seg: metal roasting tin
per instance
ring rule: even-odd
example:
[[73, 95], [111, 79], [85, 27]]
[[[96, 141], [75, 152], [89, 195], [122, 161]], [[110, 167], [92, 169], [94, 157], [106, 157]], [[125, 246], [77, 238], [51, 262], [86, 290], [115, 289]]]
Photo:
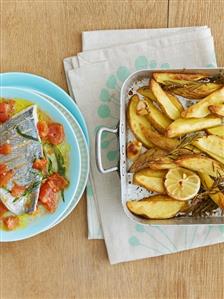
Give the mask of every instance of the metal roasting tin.
[[[127, 216], [132, 220], [138, 223], [148, 225], [196, 225], [203, 224], [215, 225], [224, 224], [224, 216], [222, 216], [221, 209], [218, 209], [213, 215], [206, 217], [181, 216], [164, 220], [154, 220], [142, 218], [131, 213], [126, 206], [126, 201], [140, 199], [154, 194], [141, 187], [132, 184], [132, 174], [128, 172], [130, 165], [126, 155], [127, 142], [133, 139], [133, 135], [128, 127], [126, 119], [127, 104], [130, 98], [137, 89], [142, 86], [148, 84], [149, 80], [154, 72], [200, 73], [205, 73], [209, 75], [214, 75], [224, 72], [224, 68], [202, 68], [198, 69], [194, 68], [192, 69], [177, 69], [167, 70], [161, 69], [147, 70], [147, 69], [138, 71], [131, 74], [122, 85], [120, 96], [120, 121], [117, 128], [111, 128], [103, 127], [98, 130], [96, 138], [96, 161], [98, 169], [103, 175], [114, 171], [118, 171], [120, 177], [121, 187], [121, 200], [123, 208]], [[104, 169], [103, 166], [101, 154], [101, 138], [104, 131], [117, 134], [119, 141], [120, 160], [117, 166], [108, 169]], [[182, 104], [186, 107], [186, 102], [191, 105], [193, 101], [189, 100], [181, 100]]]

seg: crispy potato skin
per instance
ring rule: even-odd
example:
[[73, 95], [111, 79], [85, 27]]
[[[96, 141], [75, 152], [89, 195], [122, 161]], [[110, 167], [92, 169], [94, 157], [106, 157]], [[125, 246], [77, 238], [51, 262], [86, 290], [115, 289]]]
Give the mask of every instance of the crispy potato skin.
[[176, 216], [177, 213], [186, 207], [186, 203], [182, 201], [175, 200], [166, 195], [157, 195], [138, 201], [129, 201], [126, 203], [128, 208], [133, 214], [145, 217], [151, 219], [168, 219]]
[[219, 126], [206, 129], [206, 132], [211, 135], [215, 135], [220, 137], [223, 138], [224, 138], [224, 125]]
[[224, 117], [224, 105], [212, 105], [208, 106], [208, 107], [211, 113], [213, 113], [221, 117]]
[[205, 117], [211, 113], [209, 109], [209, 106], [214, 105], [224, 104], [224, 87], [220, 89], [209, 95], [208, 96], [197, 103], [191, 106], [187, 109], [182, 112], [181, 115], [184, 118], [201, 118]]
[[165, 192], [164, 183], [164, 179], [166, 172], [167, 171], [155, 170], [148, 169], [144, 169], [134, 174], [133, 179], [133, 183], [137, 185], [141, 186], [150, 191], [154, 192], [163, 193], [167, 193]]
[[161, 109], [170, 119], [174, 120], [180, 117], [180, 112], [177, 107], [173, 104], [173, 102], [168, 96], [158, 83], [154, 80], [152, 79], [150, 82], [150, 87], [152, 91], [155, 96], [158, 103]]
[[181, 136], [188, 133], [193, 132], [199, 131], [204, 129], [220, 125], [222, 124], [222, 120], [218, 117], [212, 116], [208, 116], [204, 118], [189, 118], [191, 119], [180, 118], [176, 120], [167, 128], [166, 132], [166, 136], [172, 138], [176, 137]]
[[157, 132], [152, 130], [148, 130], [148, 129], [142, 126], [141, 128], [142, 130], [143, 135], [148, 139], [154, 144], [160, 148], [165, 150], [170, 151], [174, 149], [178, 146], [179, 142], [178, 140], [174, 139], [168, 138], [162, 135]]
[[220, 163], [224, 164], [224, 139], [219, 137], [220, 136], [213, 135], [209, 135], [200, 138], [192, 143], [194, 145], [199, 148], [202, 152], [204, 152], [219, 162], [222, 162]]
[[222, 84], [212, 83], [206, 83], [202, 84], [196, 82], [200, 80], [200, 79], [207, 78], [209, 74], [196, 74], [180, 73], [176, 73], [163, 72], [159, 73], [155, 73], [153, 74], [153, 78], [159, 83], [166, 87], [173, 85], [173, 88], [170, 89], [174, 94], [182, 96], [186, 98], [186, 100], [191, 99], [202, 99], [215, 91], [219, 89], [223, 86]]
[[151, 162], [157, 158], [164, 156], [167, 152], [163, 150], [157, 148], [153, 148], [140, 155], [132, 165], [130, 169], [130, 172], [136, 172], [142, 169], [147, 168], [149, 167]]
[[141, 130], [141, 126], [143, 126], [150, 130], [151, 130], [151, 125], [149, 121], [147, 120], [145, 116], [140, 116], [136, 113], [136, 109], [139, 102], [139, 99], [137, 95], [134, 95], [129, 101], [127, 113], [129, 127], [130, 127], [132, 131], [136, 138], [137, 139], [147, 148], [150, 148], [154, 146], [152, 142], [143, 135]]
[[220, 175], [224, 175], [224, 170], [222, 166], [216, 161], [212, 159], [202, 155], [198, 154], [194, 154], [190, 155], [184, 155], [175, 160], [175, 163], [179, 166], [198, 172], [202, 172], [212, 176], [215, 177], [219, 177]]

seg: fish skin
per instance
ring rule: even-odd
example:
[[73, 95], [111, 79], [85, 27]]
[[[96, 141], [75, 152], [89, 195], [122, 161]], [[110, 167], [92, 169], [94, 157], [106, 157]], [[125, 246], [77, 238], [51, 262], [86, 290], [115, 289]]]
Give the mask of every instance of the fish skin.
[[[39, 195], [40, 188], [40, 184], [31, 191], [30, 196], [23, 196], [15, 200], [15, 199], [8, 190], [12, 190], [14, 180], [17, 184], [28, 187], [36, 181], [41, 181], [42, 177], [39, 171], [32, 168], [33, 162], [36, 158], [43, 157], [43, 149], [37, 128], [37, 123], [38, 119], [37, 114], [37, 109], [36, 105], [32, 105], [15, 115], [9, 120], [1, 125], [0, 126], [0, 144], [9, 143], [11, 144], [13, 149], [11, 154], [7, 155], [0, 155], [0, 162], [8, 165], [8, 169], [15, 169], [15, 174], [8, 184], [6, 189], [0, 187], [0, 199], [8, 209], [8, 210], [17, 215], [34, 212], [35, 211]], [[15, 127], [18, 126], [21, 132], [38, 139], [38, 141], [28, 139], [18, 134]]]

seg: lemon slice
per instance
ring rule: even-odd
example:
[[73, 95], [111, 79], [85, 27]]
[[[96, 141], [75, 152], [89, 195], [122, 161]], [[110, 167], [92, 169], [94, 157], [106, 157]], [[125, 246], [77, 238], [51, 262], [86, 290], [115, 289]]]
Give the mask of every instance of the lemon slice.
[[168, 194], [171, 197], [178, 200], [183, 200], [183, 201], [191, 199], [197, 194], [200, 188], [200, 179], [198, 175], [191, 171], [183, 168], [177, 167], [178, 168], [170, 169], [166, 175], [164, 184]]

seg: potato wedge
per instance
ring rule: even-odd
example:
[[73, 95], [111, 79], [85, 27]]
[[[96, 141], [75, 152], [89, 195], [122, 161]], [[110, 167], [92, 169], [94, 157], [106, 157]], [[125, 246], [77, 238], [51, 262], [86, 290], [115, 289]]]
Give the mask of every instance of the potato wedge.
[[205, 156], [199, 155], [184, 155], [175, 160], [175, 163], [179, 166], [195, 171], [205, 173], [214, 177], [224, 176], [224, 167], [222, 166], [216, 161], [212, 159]]
[[185, 109], [184, 108], [178, 98], [174, 95], [172, 93], [166, 92], [166, 93], [170, 100], [173, 104], [174, 105], [175, 105], [177, 109], [181, 112]]
[[166, 153], [166, 151], [157, 148], [154, 148], [150, 149], [144, 153], [140, 155], [132, 165], [130, 169], [130, 172], [136, 172], [142, 169], [149, 167], [151, 161], [154, 161], [155, 158], [158, 158], [164, 156]]
[[175, 168], [178, 166], [173, 162], [173, 160], [168, 157], [160, 157], [162, 158], [158, 158], [153, 161], [152, 160], [150, 164], [149, 162], [149, 167], [154, 170], [161, 170]]
[[[160, 73], [153, 73], [153, 77], [158, 83], [162, 84], [163, 89], [169, 91], [175, 94], [185, 97], [187, 99], [199, 99], [203, 98], [207, 96], [218, 89], [219, 89], [224, 85], [221, 83], [213, 83], [212, 80], [213, 79], [206, 74], [197, 74], [179, 73], [175, 73], [164, 72]], [[204, 79], [205, 83], [202, 83]]]
[[148, 139], [154, 144], [158, 147], [165, 150], [170, 151], [174, 149], [178, 146], [179, 142], [178, 140], [174, 139], [168, 138], [160, 134], [154, 130], [155, 131], [145, 128], [147, 127], [141, 126], [142, 132], [146, 139]]
[[222, 125], [220, 126], [214, 127], [206, 129], [207, 133], [212, 135], [216, 135], [222, 138], [224, 138], [224, 125]]
[[136, 137], [146, 148], [150, 148], [154, 146], [152, 142], [143, 135], [141, 128], [143, 126], [148, 129], [151, 130], [151, 125], [150, 123], [145, 116], [141, 116], [137, 114], [136, 109], [139, 102], [140, 101], [137, 95], [133, 95], [129, 102], [127, 113], [128, 123], [133, 133]]
[[133, 179], [133, 184], [135, 184], [143, 187], [150, 191], [154, 192], [163, 193], [167, 193], [165, 192], [164, 183], [164, 179], [166, 172], [167, 171], [157, 170], [153, 170], [146, 168], [148, 169], [144, 169], [134, 174]]
[[137, 140], [133, 140], [133, 141], [128, 143], [127, 150], [127, 155], [128, 159], [133, 160], [131, 161], [135, 161], [137, 159], [141, 152], [142, 147], [142, 143], [141, 142]]
[[201, 118], [205, 117], [210, 114], [211, 114], [211, 112], [208, 107], [212, 105], [223, 104], [224, 104], [224, 87], [220, 89], [219, 89], [197, 103], [191, 106], [187, 109], [182, 112], [181, 115], [184, 118]]
[[150, 99], [145, 97], [146, 98], [144, 98], [146, 102], [148, 107], [147, 112], [148, 110], [147, 118], [153, 126], [154, 127], [160, 132], [163, 133], [167, 127], [171, 124], [172, 121], [157, 108]]
[[208, 136], [204, 136], [193, 142], [193, 146], [194, 145], [204, 152], [218, 161], [224, 164], [224, 139], [214, 135], [210, 135]]
[[208, 116], [204, 118], [194, 118], [190, 119], [180, 118], [176, 120], [167, 128], [166, 132], [166, 136], [170, 137], [171, 138], [183, 135], [187, 133], [198, 131], [208, 128], [216, 126], [221, 125], [222, 121], [221, 118], [213, 116]]
[[[209, 195], [212, 200], [222, 209], [224, 209], [224, 194], [222, 192], [221, 193], [217, 187], [217, 193], [211, 194]], [[207, 189], [209, 189], [213, 187], [214, 181], [209, 175], [205, 173], [199, 172], [199, 175], [201, 179], [202, 185]], [[215, 190], [216, 192], [216, 189]]]
[[163, 90], [161, 87], [155, 80], [151, 79], [150, 83], [150, 87], [152, 91], [156, 98], [156, 100], [159, 105], [161, 109], [170, 119], [174, 120], [180, 117], [180, 112], [176, 106], [173, 103], [168, 96]]
[[148, 98], [154, 101], [156, 101], [156, 97], [154, 95], [152, 91], [149, 87], [150, 86], [144, 86], [140, 88], [137, 90], [137, 94], [138, 93], [143, 96]]
[[211, 113], [213, 113], [219, 116], [224, 117], [224, 105], [212, 105], [208, 106], [208, 107]]
[[174, 217], [179, 212], [186, 206], [186, 203], [182, 201], [175, 200], [168, 196], [164, 195], [156, 195], [139, 201], [133, 200], [135, 201], [129, 201], [125, 204], [127, 204], [127, 208], [134, 214], [142, 216], [151, 219], [168, 219]]

